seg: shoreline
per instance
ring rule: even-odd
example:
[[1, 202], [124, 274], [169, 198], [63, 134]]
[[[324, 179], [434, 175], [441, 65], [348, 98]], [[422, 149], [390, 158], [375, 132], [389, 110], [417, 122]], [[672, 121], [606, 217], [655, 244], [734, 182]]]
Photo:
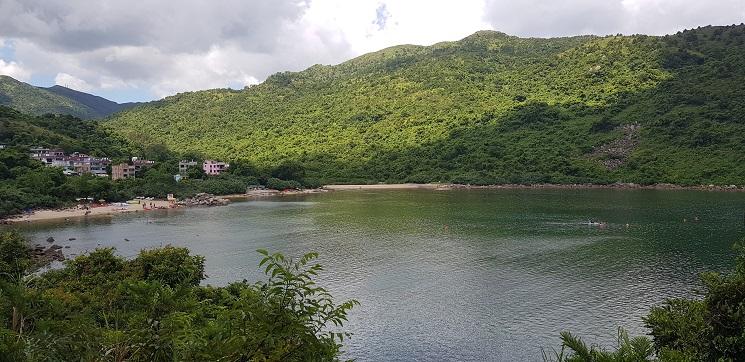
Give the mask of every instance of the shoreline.
[[400, 184], [335, 184], [322, 186], [321, 189], [333, 191], [360, 190], [404, 190], [421, 189], [428, 190], [447, 189], [451, 188], [452, 184], [429, 183], [425, 184], [407, 183], [402, 183]]
[[670, 184], [659, 184], [645, 185], [630, 183], [600, 184], [506, 184], [484, 185], [453, 184], [445, 183], [431, 183], [423, 184], [404, 183], [400, 184], [346, 184], [326, 185], [321, 188], [333, 191], [368, 190], [440, 190], [444, 191], [451, 190], [473, 190], [526, 189], [554, 189], [558, 190], [575, 189], [579, 190], [588, 189], [638, 190], [672, 190], [695, 191], [732, 192], [745, 192], [745, 186], [731, 185], [727, 186], [707, 185], [685, 186]]
[[[620, 183], [603, 185], [597, 184], [534, 184], [530, 185], [514, 184], [488, 185], [473, 185], [438, 183], [417, 184], [413, 183], [403, 183], [399, 184], [335, 184], [323, 186], [317, 189], [295, 190], [286, 190], [282, 191], [266, 189], [251, 190], [244, 194], [219, 195], [218, 197], [230, 200], [247, 200], [288, 196], [295, 196], [337, 191], [429, 190], [438, 191], [461, 190], [534, 190], [538, 189], [555, 190], [589, 190], [596, 189], [619, 190], [669, 190], [723, 192], [745, 192], [745, 186], [739, 187], [735, 185], [725, 186], [706, 185], [692, 186], [684, 186], [669, 184], [642, 185], [630, 183]], [[130, 204], [126, 207], [118, 205], [110, 205], [86, 208], [77, 207], [62, 209], [47, 209], [35, 211], [31, 214], [22, 215], [0, 220], [0, 224], [15, 224], [76, 219], [80, 219], [159, 210], [166, 210], [199, 206], [185, 206], [181, 205], [174, 207], [166, 200], [145, 200], [147, 204], [153, 203], [154, 209], [144, 209], [143, 204]]]
[[[153, 209], [144, 209], [144, 204], [132, 203], [127, 206], [113, 205], [109, 204], [102, 206], [90, 207], [86, 209], [79, 206], [60, 209], [44, 209], [36, 210], [30, 214], [16, 215], [12, 217], [4, 219], [0, 219], [0, 224], [10, 225], [36, 223], [49, 221], [72, 220], [77, 220], [89, 218], [110, 217], [116, 215], [162, 210], [167, 210], [182, 209], [196, 207], [209, 207], [218, 205], [198, 205], [190, 206], [177, 204], [172, 204], [166, 200], [144, 200], [143, 202], [148, 205], [152, 203]], [[271, 190], [253, 190], [243, 194], [221, 195], [216, 195], [216, 197], [230, 200], [246, 200], [273, 197], [290, 196], [328, 192], [327, 190], [319, 189], [310, 189], [306, 190], [287, 190], [283, 191]]]
[[38, 222], [58, 220], [78, 219], [111, 216], [119, 214], [123, 214], [143, 212], [156, 210], [171, 209], [169, 201], [165, 200], [147, 200], [144, 202], [148, 204], [153, 203], [153, 209], [145, 209], [143, 204], [128, 204], [128, 206], [114, 205], [109, 204], [102, 206], [94, 206], [87, 209], [79, 206], [60, 209], [46, 209], [36, 210], [29, 214], [17, 215], [13, 217], [1, 220], [3, 223], [12, 225], [16, 224]]

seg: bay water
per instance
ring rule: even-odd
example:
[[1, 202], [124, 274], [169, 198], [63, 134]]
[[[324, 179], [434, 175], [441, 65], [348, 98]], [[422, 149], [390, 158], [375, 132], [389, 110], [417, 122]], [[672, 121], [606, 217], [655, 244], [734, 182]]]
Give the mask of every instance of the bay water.
[[730, 271], [735, 258], [730, 246], [744, 235], [745, 193], [642, 190], [465, 190], [443, 191], [422, 190], [380, 191], [344, 191], [232, 203], [224, 207], [163, 210], [96, 218], [39, 223], [19, 226], [32, 242], [45, 245], [48, 237], [55, 238], [69, 258], [99, 247], [115, 247], [120, 255], [133, 258], [140, 250], [169, 244], [186, 247], [206, 258], [206, 284], [221, 285], [245, 279], [251, 281], [264, 278], [255, 249], [263, 248], [296, 257], [313, 250], [320, 253], [319, 261], [325, 268], [318, 281], [339, 301], [354, 298], [362, 304], [354, 309], [344, 330], [355, 334], [347, 341], [345, 357], [365, 361], [540, 361], [542, 351], [560, 346], [559, 333], [566, 329], [592, 343], [614, 347], [619, 326], [634, 334], [646, 334], [641, 317], [668, 298], [696, 296], [701, 271]]

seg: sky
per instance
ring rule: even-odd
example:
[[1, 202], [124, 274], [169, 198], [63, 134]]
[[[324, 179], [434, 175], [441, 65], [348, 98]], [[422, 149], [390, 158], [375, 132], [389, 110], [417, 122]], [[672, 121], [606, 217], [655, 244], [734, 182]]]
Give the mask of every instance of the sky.
[[458, 40], [480, 30], [490, 29], [524, 37], [550, 37], [589, 34], [638, 34], [661, 35], [706, 25], [730, 25], [745, 22], [745, 0], [466, 0], [448, 1], [426, 0], [141, 0], [0, 0], [0, 73], [39, 86], [61, 85], [121, 102], [154, 100], [181, 92], [213, 88], [240, 88], [263, 81], [268, 75], [281, 71], [298, 71], [315, 64], [336, 64], [365, 53], [400, 44], [430, 45], [437, 42]]

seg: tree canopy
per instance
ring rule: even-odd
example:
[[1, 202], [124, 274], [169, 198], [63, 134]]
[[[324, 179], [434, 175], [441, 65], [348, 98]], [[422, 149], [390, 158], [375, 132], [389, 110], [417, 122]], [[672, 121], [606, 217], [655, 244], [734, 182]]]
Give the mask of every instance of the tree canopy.
[[51, 270], [38, 275], [23, 277], [24, 264], [7, 263], [28, 252], [19, 234], [3, 233], [0, 237], [0, 361], [69, 361], [92, 360], [115, 361], [218, 361], [334, 361], [340, 358], [343, 339], [351, 336], [342, 329], [349, 310], [359, 303], [353, 300], [337, 304], [329, 293], [313, 281], [323, 268], [313, 262], [317, 254], [309, 253], [296, 260], [262, 250], [261, 266], [266, 271], [267, 279], [256, 283], [238, 282], [222, 287], [199, 285], [204, 278], [204, 257], [190, 255], [187, 249], [169, 246], [152, 250], [144, 250], [134, 259], [126, 260], [116, 255], [114, 249], [100, 249], [68, 261], [62, 269]]

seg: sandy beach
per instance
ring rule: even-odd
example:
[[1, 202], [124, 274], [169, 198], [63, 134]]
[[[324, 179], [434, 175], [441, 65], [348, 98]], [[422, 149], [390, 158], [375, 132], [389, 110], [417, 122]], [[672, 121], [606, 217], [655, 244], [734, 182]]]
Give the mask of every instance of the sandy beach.
[[62, 209], [38, 210], [28, 214], [21, 215], [21, 216], [4, 220], [9, 223], [25, 223], [50, 220], [79, 218], [118, 214], [123, 213], [149, 211], [144, 208], [146, 203], [149, 208], [151, 204], [155, 208], [169, 208], [169, 202], [165, 200], [142, 200], [142, 204], [128, 204], [124, 206], [112, 204], [103, 205], [103, 206], [90, 207], [86, 209], [80, 206], [72, 208]]
[[[93, 207], [86, 209], [79, 206], [74, 208], [60, 209], [37, 210], [29, 214], [20, 215], [16, 217], [0, 220], [0, 223], [6, 223], [10, 224], [21, 223], [26, 223], [56, 220], [104, 216], [135, 212], [147, 212], [144, 206], [157, 209], [165, 209], [172, 208], [168, 200], [139, 200], [143, 204], [128, 204], [125, 206], [110, 204]], [[300, 195], [327, 192], [329, 190], [319, 189], [295, 190], [276, 191], [278, 190], [261, 189], [259, 190], [252, 190], [245, 194], [224, 195], [218, 197], [230, 200], [245, 200], [259, 198]], [[176, 207], [188, 207], [190, 206], [176, 205]]]

